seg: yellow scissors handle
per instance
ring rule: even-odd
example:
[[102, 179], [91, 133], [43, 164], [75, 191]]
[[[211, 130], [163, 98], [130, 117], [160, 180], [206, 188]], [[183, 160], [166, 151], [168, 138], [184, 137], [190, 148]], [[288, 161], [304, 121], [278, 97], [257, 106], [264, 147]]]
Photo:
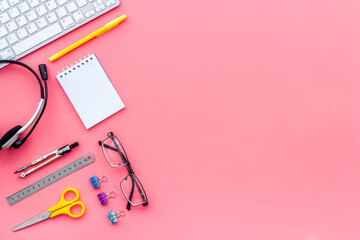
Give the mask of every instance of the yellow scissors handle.
[[[79, 198], [79, 192], [74, 188], [68, 188], [63, 191], [63, 192], [61, 196], [60, 202], [46, 211], [51, 212], [51, 214], [50, 218], [52, 218], [61, 214], [66, 214], [70, 216], [70, 217], [77, 218], [83, 215], [85, 210], [85, 207], [83, 203], [79, 201], [77, 201]], [[82, 209], [81, 213], [75, 215], [71, 213], [71, 208], [77, 205], [81, 205]], [[75, 194], [75, 198], [69, 201], [65, 199], [65, 195], [69, 192], [74, 192]]]
[[[76, 201], [78, 202], [74, 202], [69, 205], [62, 208], [54, 212], [50, 215], [50, 219], [51, 218], [55, 217], [61, 214], [65, 214], [73, 218], [77, 218], [82, 216], [84, 214], [85, 210], [85, 205], [80, 201]], [[77, 205], [81, 205], [82, 209], [80, 213], [79, 214], [75, 214], [71, 213], [71, 208]]]

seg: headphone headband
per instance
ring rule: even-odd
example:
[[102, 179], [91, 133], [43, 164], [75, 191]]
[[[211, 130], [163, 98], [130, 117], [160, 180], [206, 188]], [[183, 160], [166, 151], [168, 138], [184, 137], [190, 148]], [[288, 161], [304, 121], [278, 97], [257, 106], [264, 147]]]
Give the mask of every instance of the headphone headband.
[[[15, 64], [24, 67], [30, 71], [37, 79], [40, 86], [40, 90], [41, 98], [37, 108], [30, 120], [26, 123], [24, 127], [20, 126], [20, 130], [18, 127], [12, 129], [5, 134], [0, 140], [0, 149], [7, 149], [11, 147], [16, 149], [20, 147], [27, 139], [30, 135], [36, 126], [42, 115], [45, 109], [47, 101], [47, 81], [46, 83], [47, 78], [46, 65], [44, 64], [39, 65], [39, 68], [43, 82], [44, 80], [45, 90], [38, 75], [32, 68], [25, 64], [21, 62], [13, 60], [0, 60], [0, 63]], [[34, 122], [33, 128], [29, 132], [23, 139], [19, 140], [21, 134], [27, 130]]]

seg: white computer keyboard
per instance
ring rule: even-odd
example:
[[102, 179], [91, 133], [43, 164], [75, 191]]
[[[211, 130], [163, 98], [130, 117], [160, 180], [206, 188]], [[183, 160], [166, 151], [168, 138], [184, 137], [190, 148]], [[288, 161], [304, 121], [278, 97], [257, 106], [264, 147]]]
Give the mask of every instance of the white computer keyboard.
[[[73, 30], [93, 19], [114, 8], [120, 4], [119, 0], [0, 0], [0, 60], [5, 59], [9, 59], [16, 60], [39, 48]], [[49, 52], [49, 56], [53, 54]]]

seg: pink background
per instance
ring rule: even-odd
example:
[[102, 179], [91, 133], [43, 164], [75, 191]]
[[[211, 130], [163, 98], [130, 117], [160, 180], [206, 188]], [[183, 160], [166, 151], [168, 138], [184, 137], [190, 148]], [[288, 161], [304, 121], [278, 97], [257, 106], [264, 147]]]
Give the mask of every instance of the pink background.
[[[360, 57], [360, 2], [355, 0], [251, 0], [133, 1], [123, 0], [119, 7], [92, 22], [27, 56], [21, 60], [35, 68], [41, 63], [47, 63], [49, 71], [49, 102], [43, 118], [29, 140], [18, 150], [5, 150], [0, 152], [0, 239], [111, 239], [266, 239], [319, 240], [360, 239], [360, 193], [358, 186], [360, 166], [360, 107], [359, 61]], [[87, 131], [55, 78], [56, 72], [87, 53], [96, 53], [119, 94], [126, 105], [125, 109]], [[0, 71], [1, 126], [0, 136], [15, 125], [24, 124], [34, 112], [39, 96], [38, 84], [24, 71], [10, 66]], [[126, 202], [120, 191], [119, 182], [126, 174], [125, 169], [113, 169], [106, 163], [97, 141], [104, 139], [108, 131], [113, 131], [124, 144], [134, 169], [148, 192], [149, 207], [132, 208], [119, 223], [110, 225], [105, 212], [125, 210]], [[77, 219], [61, 216], [15, 233], [10, 230], [18, 224], [56, 204], [62, 191], [70, 186], [78, 189], [87, 208], [84, 217]], [[95, 162], [11, 207], [7, 204], [6, 197], [88, 153], [95, 154]], [[24, 179], [19, 179], [12, 172], [21, 166], [59, 147], [79, 140], [80, 146], [71, 153]], [[122, 14], [128, 14], [128, 19], [110, 32], [88, 43], [53, 63], [47, 62], [49, 56]], [[97, 192], [112, 190], [119, 195], [106, 206], [100, 206], [96, 197]], [[88, 177], [105, 175], [110, 179], [98, 190], [92, 190]]]

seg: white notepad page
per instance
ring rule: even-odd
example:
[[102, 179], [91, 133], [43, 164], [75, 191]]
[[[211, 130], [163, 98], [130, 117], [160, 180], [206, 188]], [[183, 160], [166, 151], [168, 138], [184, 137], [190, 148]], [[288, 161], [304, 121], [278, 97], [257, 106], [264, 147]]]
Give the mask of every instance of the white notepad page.
[[87, 130], [125, 107], [123, 103], [101, 65], [96, 56], [92, 54], [65, 70], [61, 72], [56, 76], [58, 80], [79, 116]]

